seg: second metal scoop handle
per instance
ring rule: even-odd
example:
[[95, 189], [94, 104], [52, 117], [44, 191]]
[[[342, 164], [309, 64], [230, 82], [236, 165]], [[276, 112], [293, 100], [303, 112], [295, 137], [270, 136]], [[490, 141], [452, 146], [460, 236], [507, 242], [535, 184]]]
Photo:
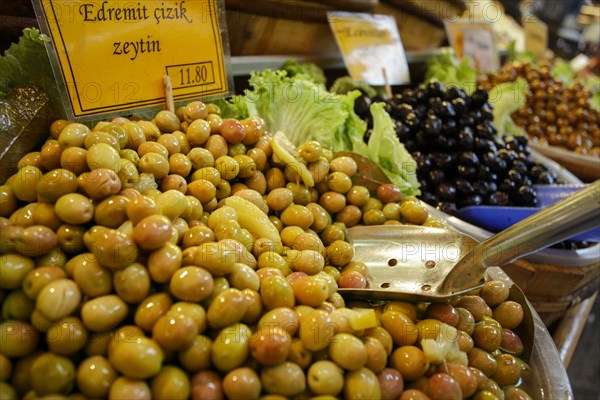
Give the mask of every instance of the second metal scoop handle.
[[500, 266], [504, 265], [549, 246], [596, 227], [600, 225], [600, 179], [566, 198], [527, 218], [482, 242], [474, 248], [461, 259], [446, 277], [441, 288], [444, 293], [456, 293], [468, 288], [478, 286], [486, 268], [490, 266]]

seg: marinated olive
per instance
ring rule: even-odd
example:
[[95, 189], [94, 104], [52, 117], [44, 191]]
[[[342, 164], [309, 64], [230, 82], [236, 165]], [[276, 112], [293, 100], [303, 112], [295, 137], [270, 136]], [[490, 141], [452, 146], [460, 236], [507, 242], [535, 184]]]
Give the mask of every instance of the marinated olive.
[[263, 385], [263, 389], [268, 393], [273, 394], [278, 394], [283, 396], [290, 397], [300, 394], [306, 389], [306, 380], [304, 372], [298, 365], [290, 362], [285, 362], [275, 366], [264, 367], [261, 372], [261, 380]]

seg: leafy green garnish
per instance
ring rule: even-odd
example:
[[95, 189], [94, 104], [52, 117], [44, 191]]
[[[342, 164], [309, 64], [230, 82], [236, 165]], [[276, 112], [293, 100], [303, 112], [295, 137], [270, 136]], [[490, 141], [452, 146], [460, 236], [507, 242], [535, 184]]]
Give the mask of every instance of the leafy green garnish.
[[295, 60], [288, 60], [282, 65], [281, 69], [286, 71], [289, 77], [294, 77], [311, 80], [316, 83], [325, 84], [326, 82], [326, 78], [322, 69], [313, 63], [302, 63]]
[[525, 105], [527, 93], [527, 81], [519, 77], [516, 81], [512, 82], [504, 83], [497, 85], [490, 90], [489, 95], [489, 99], [494, 105], [493, 113], [494, 117], [494, 125], [497, 129], [500, 136], [509, 135], [525, 135], [526, 133], [523, 129], [516, 125], [512, 119], [511, 114]]
[[420, 195], [419, 184], [417, 178], [417, 166], [415, 161], [411, 156], [402, 143], [397, 139], [393, 121], [384, 108], [386, 104], [378, 102], [371, 105], [370, 111], [373, 118], [373, 130], [367, 146], [367, 153], [363, 154], [379, 165], [391, 181], [398, 186], [403, 194], [407, 196], [414, 195]]
[[0, 96], [4, 96], [13, 89], [20, 86], [34, 84], [44, 89], [49, 96], [56, 109], [60, 108], [60, 96], [50, 62], [46, 51], [45, 44], [50, 41], [49, 37], [43, 34], [37, 28], [24, 28], [23, 34], [20, 38], [18, 43], [13, 43], [0, 58]]
[[364, 92], [367, 97], [372, 98], [378, 95], [378, 91], [370, 85], [363, 83], [358, 82], [354, 80], [349, 76], [344, 76], [335, 80], [333, 84], [330, 89], [332, 92], [340, 94], [345, 94], [351, 91], [359, 89]]
[[465, 90], [468, 94], [472, 94], [476, 88], [477, 84], [477, 70], [470, 65], [471, 61], [470, 57], [464, 57], [460, 62], [456, 57], [452, 51], [444, 51], [441, 55], [430, 58], [427, 62], [428, 66], [425, 77], [426, 82], [434, 80], [438, 80], [447, 88], [453, 86], [457, 86]]

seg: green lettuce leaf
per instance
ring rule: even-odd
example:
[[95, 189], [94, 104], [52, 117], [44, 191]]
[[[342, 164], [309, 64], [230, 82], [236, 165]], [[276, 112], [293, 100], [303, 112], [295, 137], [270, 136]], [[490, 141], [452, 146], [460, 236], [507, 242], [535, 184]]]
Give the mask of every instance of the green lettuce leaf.
[[438, 80], [446, 87], [457, 86], [465, 90], [468, 94], [472, 94], [476, 88], [477, 80], [477, 70], [470, 66], [471, 60], [469, 57], [464, 57], [460, 62], [456, 57], [452, 51], [444, 51], [441, 55], [430, 58], [427, 63], [428, 65], [425, 77], [425, 81]]
[[354, 90], [359, 89], [363, 91], [367, 97], [372, 98], [379, 94], [377, 90], [373, 87], [367, 84], [358, 82], [354, 80], [349, 76], [344, 76], [335, 80], [329, 91], [340, 94], [345, 94], [349, 92]]
[[394, 124], [391, 118], [384, 108], [385, 103], [373, 103], [370, 109], [374, 124], [372, 132], [367, 148], [366, 156], [379, 165], [393, 183], [397, 185], [405, 196], [420, 195], [419, 185], [417, 177], [417, 167], [416, 163], [402, 143], [398, 141], [395, 131]]
[[282, 130], [293, 144], [298, 145], [310, 140], [316, 140], [326, 147], [332, 149], [339, 147], [341, 138], [337, 134], [340, 127], [344, 125], [349, 114], [346, 106], [340, 95], [329, 93], [323, 85], [303, 78], [292, 78], [288, 76], [286, 71], [280, 70], [274, 71], [266, 70], [259, 73], [252, 73], [249, 82], [252, 90], [246, 90], [243, 99], [246, 105], [249, 116], [260, 116], [265, 120], [268, 130], [274, 132]]
[[500, 136], [509, 135], [526, 135], [525, 131], [514, 123], [511, 114], [525, 105], [527, 92], [527, 81], [519, 77], [516, 81], [512, 82], [504, 83], [497, 85], [490, 90], [489, 95], [489, 99], [494, 105], [493, 113], [494, 117], [494, 125], [497, 129]]
[[20, 86], [32, 84], [36, 85], [43, 89], [49, 96], [51, 102], [57, 110], [62, 109], [60, 96], [56, 82], [46, 50], [45, 43], [50, 41], [49, 37], [43, 34], [37, 28], [24, 28], [23, 34], [20, 38], [18, 43], [14, 43], [5, 51], [3, 56], [0, 56], [0, 96], [4, 96], [13, 89]]
[[296, 78], [311, 80], [316, 83], [325, 84], [326, 82], [326, 78], [322, 69], [313, 63], [301, 63], [295, 60], [288, 60], [282, 65], [281, 69], [286, 71], [289, 77], [298, 77]]

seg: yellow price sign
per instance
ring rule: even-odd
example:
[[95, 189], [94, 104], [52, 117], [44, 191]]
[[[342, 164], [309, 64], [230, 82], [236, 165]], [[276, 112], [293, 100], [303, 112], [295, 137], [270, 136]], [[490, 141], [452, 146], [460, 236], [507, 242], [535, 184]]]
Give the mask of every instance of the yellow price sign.
[[164, 75], [171, 77], [174, 101], [221, 96], [229, 93], [231, 78], [226, 69], [229, 58], [226, 42], [222, 35], [219, 0], [197, 0], [163, 1], [149, 0], [121, 1], [35, 0], [34, 5], [42, 30], [51, 37], [53, 51], [49, 52], [57, 80], [63, 84], [62, 92], [66, 110], [72, 118], [82, 120], [126, 113], [138, 108], [162, 106], [165, 102]]

